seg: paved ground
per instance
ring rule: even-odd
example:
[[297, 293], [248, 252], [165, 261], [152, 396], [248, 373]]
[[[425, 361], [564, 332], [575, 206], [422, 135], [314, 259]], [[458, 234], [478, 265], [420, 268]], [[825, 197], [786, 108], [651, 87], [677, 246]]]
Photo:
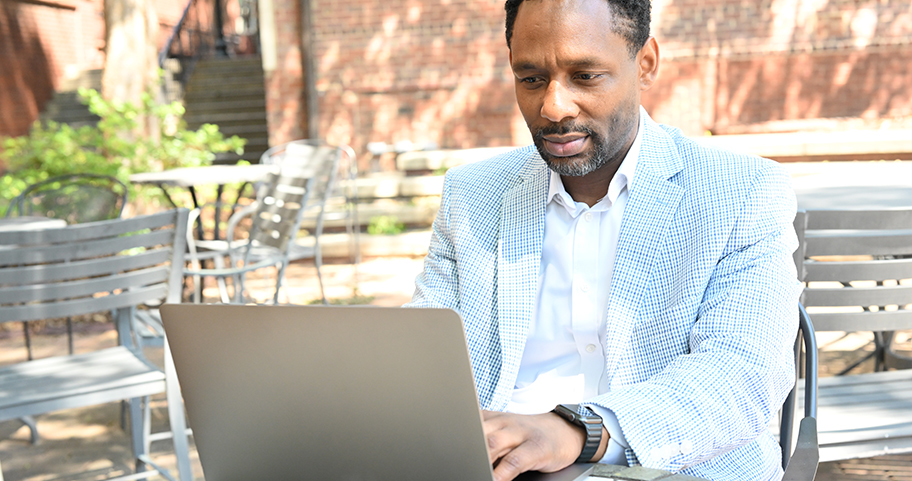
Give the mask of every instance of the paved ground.
[[[38, 417], [42, 440], [38, 446], [28, 444], [28, 430], [15, 421], [0, 423], [0, 460], [5, 481], [93, 480], [130, 472], [132, 468], [129, 439], [120, 426], [119, 404], [108, 404], [86, 409], [64, 411]], [[323, 269], [328, 298], [349, 300], [356, 298], [376, 305], [393, 306], [406, 302], [411, 295], [414, 277], [421, 268], [421, 260], [409, 258], [385, 258], [365, 261], [356, 269], [346, 264], [330, 264]], [[823, 481], [901, 480], [912, 481], [912, 455], [895, 455], [876, 458], [821, 464], [817, 479]], [[869, 339], [866, 335], [842, 335], [821, 336], [823, 376], [852, 361], [856, 349], [865, 345]], [[287, 295], [281, 299], [297, 303], [308, 303], [320, 298], [313, 266], [308, 264], [295, 264], [289, 269]], [[116, 339], [108, 324], [101, 322], [78, 323], [76, 350], [114, 344]], [[43, 356], [65, 351], [65, 341], [60, 329], [47, 325], [43, 335], [36, 336], [36, 355]], [[0, 332], [0, 364], [15, 362], [24, 357], [22, 338], [18, 332]], [[168, 441], [153, 444], [153, 459], [167, 467], [174, 465]], [[153, 430], [160, 430], [166, 426], [166, 413], [163, 399], [153, 399]], [[196, 477], [202, 477], [195, 451], [192, 452]], [[251, 285], [263, 289], [271, 282], [266, 278]], [[161, 359], [161, 351], [151, 350], [147, 353], [153, 359]], [[912, 345], [909, 335], [904, 335], [901, 340]], [[80, 477], [70, 473], [88, 472]], [[208, 291], [207, 295], [215, 295], [214, 291]]]

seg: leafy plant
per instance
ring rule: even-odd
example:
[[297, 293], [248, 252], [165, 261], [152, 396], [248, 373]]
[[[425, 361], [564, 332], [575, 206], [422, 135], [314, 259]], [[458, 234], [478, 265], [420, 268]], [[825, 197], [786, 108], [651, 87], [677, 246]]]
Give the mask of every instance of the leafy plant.
[[[185, 109], [181, 103], [157, 104], [151, 94], [143, 94], [141, 105], [105, 100], [93, 89], [79, 89], [79, 95], [91, 112], [100, 117], [100, 121], [95, 125], [74, 128], [69, 125], [50, 121], [43, 124], [37, 120], [27, 136], [0, 138], [0, 159], [8, 171], [0, 180], [0, 197], [5, 205], [27, 186], [50, 177], [70, 173], [95, 173], [117, 177], [129, 185], [130, 174], [186, 166], [197, 166], [211, 163], [216, 153], [233, 151], [241, 154], [246, 141], [236, 136], [226, 138], [214, 124], [205, 124], [196, 130], [188, 129], [183, 119]], [[143, 119], [149, 119], [158, 135], [140, 135], [136, 133]]]
[[367, 228], [368, 233], [372, 235], [393, 235], [402, 233], [405, 228], [404, 224], [400, 223], [397, 217], [384, 215], [371, 218]]

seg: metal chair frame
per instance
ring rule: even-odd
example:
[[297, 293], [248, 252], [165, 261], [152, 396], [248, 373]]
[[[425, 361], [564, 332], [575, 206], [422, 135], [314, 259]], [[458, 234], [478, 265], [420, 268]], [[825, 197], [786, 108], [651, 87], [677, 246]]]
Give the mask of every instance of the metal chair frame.
[[[795, 345], [796, 372], [804, 371], [804, 381], [803, 390], [799, 388], [798, 376], [796, 374], [796, 384], [787, 397], [781, 410], [780, 427], [780, 446], [782, 454], [782, 465], [785, 472], [783, 481], [814, 481], [819, 461], [819, 450], [817, 434], [818, 351], [813, 324], [804, 307], [799, 304], [799, 330]], [[803, 417], [800, 421], [795, 450], [792, 450], [793, 432], [796, 408], [799, 398], [803, 398]], [[803, 370], [799, 368], [804, 357]]]
[[[66, 220], [68, 224], [73, 224], [119, 218], [129, 200], [129, 188], [116, 177], [91, 173], [73, 173], [51, 177], [28, 186], [10, 202], [4, 217], [36, 215], [44, 217]], [[80, 194], [88, 186], [95, 192], [111, 193], [109, 198], [114, 202], [109, 207], [98, 210], [78, 208]], [[29, 361], [33, 357], [30, 331], [27, 322], [23, 322], [23, 330]], [[73, 326], [71, 318], [66, 318], [69, 354], [74, 353], [73, 336]], [[97, 203], [100, 196], [92, 195], [82, 200]]]
[[[158, 474], [173, 480], [169, 472], [150, 460], [148, 455], [152, 440], [171, 438], [177, 456], [178, 476], [183, 481], [192, 479], [182, 401], [166, 338], [164, 342], [164, 370], [146, 360], [136, 336], [136, 310], [147, 302], [156, 301], [179, 302], [188, 213], [185, 208], [152, 215], [87, 223], [52, 229], [0, 232], [0, 323], [68, 317], [100, 312], [113, 312], [119, 340], [118, 346], [91, 352], [32, 360], [0, 368], [0, 419], [14, 419], [59, 410], [129, 399], [132, 443], [138, 472], [120, 479], [137, 479]], [[151, 434], [149, 395], [166, 393], [171, 432]], [[156, 471], [145, 471], [146, 465], [154, 467]]]
[[[184, 275], [193, 278], [195, 288], [194, 301], [201, 301], [202, 277], [216, 277], [222, 302], [245, 302], [245, 277], [248, 272], [272, 266], [277, 268], [276, 286], [272, 301], [277, 304], [284, 279], [284, 271], [290, 261], [305, 257], [296, 241], [303, 217], [312, 207], [321, 217], [327, 193], [331, 191], [343, 150], [335, 146], [302, 144], [294, 156], [287, 155], [280, 165], [279, 174], [273, 174], [268, 181], [259, 183], [257, 199], [250, 205], [234, 213], [229, 220], [224, 241], [197, 240], [188, 235], [191, 267], [184, 270]], [[317, 272], [322, 298], [326, 303], [320, 268], [322, 262], [318, 238], [323, 225], [319, 216], [317, 232], [311, 233], [315, 239], [315, 246], [307, 257], [314, 257], [318, 266]], [[249, 217], [252, 221], [246, 239], [235, 240], [235, 233], [243, 220]], [[226, 279], [231, 279], [234, 290], [233, 295], [228, 294]], [[202, 261], [211, 260], [215, 268], [202, 268]]]
[[800, 244], [795, 256], [799, 281], [806, 283], [800, 302], [812, 313], [816, 331], [871, 332], [883, 335], [884, 343], [875, 343], [875, 372], [870, 372], [821, 378], [819, 385], [820, 416], [819, 421], [820, 460], [827, 461], [912, 452], [912, 370], [884, 370], [904, 360], [893, 349], [890, 342], [894, 330], [912, 329], [912, 209], [887, 210], [811, 210], [798, 212], [794, 223]]

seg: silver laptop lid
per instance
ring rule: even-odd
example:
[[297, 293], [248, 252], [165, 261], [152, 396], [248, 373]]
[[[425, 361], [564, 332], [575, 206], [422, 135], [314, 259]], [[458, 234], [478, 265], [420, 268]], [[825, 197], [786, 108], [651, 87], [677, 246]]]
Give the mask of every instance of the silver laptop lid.
[[[343, 480], [490, 481], [492, 477], [461, 319], [452, 310], [367, 307], [199, 305], [163, 305], [161, 312], [206, 481], [254, 480]], [[569, 481], [584, 476], [584, 468], [564, 473]]]

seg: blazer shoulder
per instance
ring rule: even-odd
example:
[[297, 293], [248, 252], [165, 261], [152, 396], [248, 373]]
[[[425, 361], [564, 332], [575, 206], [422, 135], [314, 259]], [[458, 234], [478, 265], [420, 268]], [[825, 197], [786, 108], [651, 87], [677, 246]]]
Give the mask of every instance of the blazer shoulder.
[[786, 169], [775, 161], [755, 155], [740, 153], [705, 144], [683, 135], [679, 129], [662, 125], [662, 129], [667, 133], [683, 163], [683, 168], [679, 173], [678, 180], [685, 183], [708, 186], [715, 185], [726, 185], [735, 191], [740, 191], [740, 187], [747, 188], [760, 176], [771, 182], [784, 182], [790, 184], [790, 177]]
[[451, 189], [459, 189], [468, 188], [474, 191], [481, 192], [504, 191], [519, 182], [526, 176], [533, 174], [536, 170], [544, 164], [534, 147], [530, 145], [512, 150], [487, 159], [451, 168], [446, 173], [447, 181]]

